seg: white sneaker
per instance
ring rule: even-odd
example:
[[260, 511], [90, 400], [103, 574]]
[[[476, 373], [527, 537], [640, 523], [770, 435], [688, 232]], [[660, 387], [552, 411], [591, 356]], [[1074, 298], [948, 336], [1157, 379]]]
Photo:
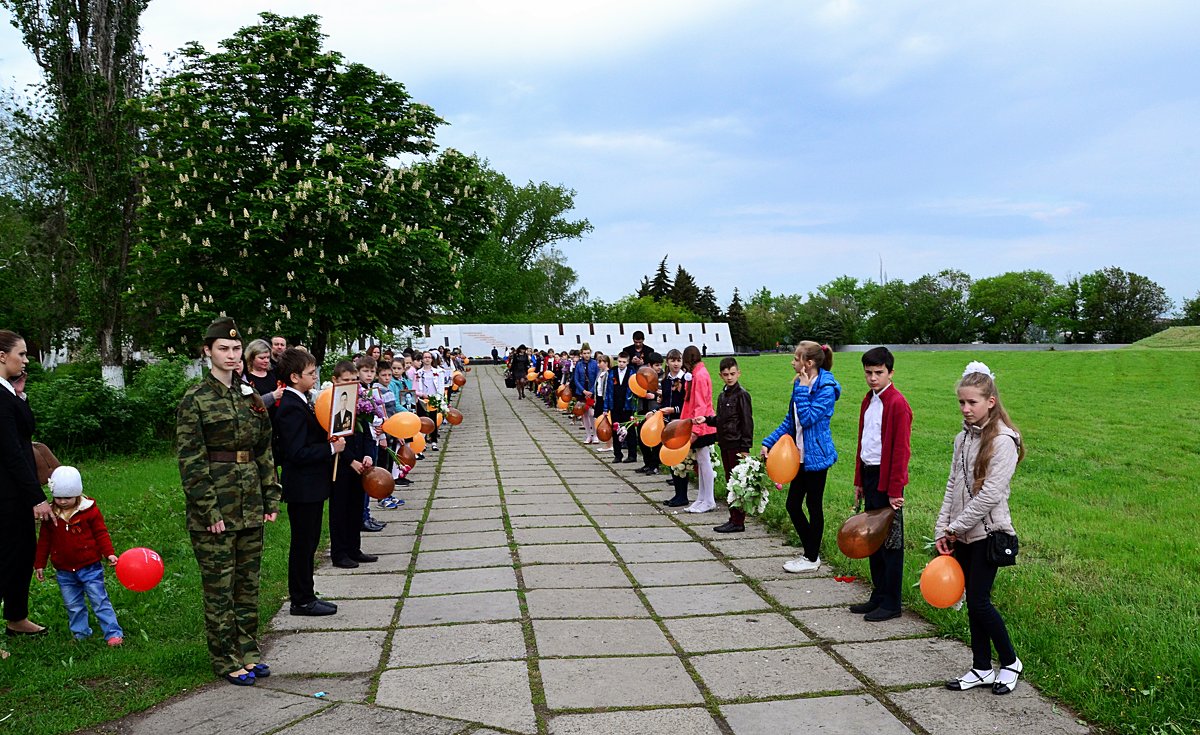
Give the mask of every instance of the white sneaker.
[[702, 505], [697, 502], [692, 504], [685, 509], [686, 512], [693, 513], [706, 513], [715, 510], [716, 505]]
[[786, 572], [793, 573], [801, 573], [817, 571], [822, 563], [819, 558], [814, 561], [810, 561], [805, 557], [801, 557], [796, 559], [785, 562], [783, 568]]

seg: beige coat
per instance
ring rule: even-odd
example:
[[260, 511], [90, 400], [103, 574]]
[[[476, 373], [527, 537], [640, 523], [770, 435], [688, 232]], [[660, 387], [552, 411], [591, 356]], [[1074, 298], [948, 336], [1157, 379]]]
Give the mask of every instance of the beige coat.
[[1002, 426], [995, 440], [995, 447], [982, 488], [972, 497], [969, 491], [974, 482], [974, 467], [980, 444], [981, 428], [964, 424], [964, 430], [955, 438], [953, 460], [942, 505], [935, 528], [935, 538], [940, 538], [950, 531], [954, 531], [961, 542], [971, 543], [984, 539], [988, 532], [997, 530], [1014, 533], [1008, 502], [1010, 491], [1010, 482], [1018, 462], [1018, 443], [1021, 437], [1008, 426]]

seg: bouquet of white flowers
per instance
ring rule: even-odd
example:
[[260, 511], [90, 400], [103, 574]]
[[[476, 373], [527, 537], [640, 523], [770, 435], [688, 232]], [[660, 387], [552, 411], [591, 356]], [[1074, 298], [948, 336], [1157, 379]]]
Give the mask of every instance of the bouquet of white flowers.
[[677, 477], [686, 478], [694, 474], [696, 467], [696, 450], [692, 447], [684, 460], [677, 464], [671, 467], [672, 474]]
[[741, 508], [747, 515], [756, 516], [764, 512], [768, 504], [770, 491], [777, 487], [767, 474], [764, 461], [752, 456], [746, 456], [732, 469], [727, 488], [727, 502], [730, 508]]
[[427, 410], [432, 413], [440, 413], [444, 416], [448, 407], [445, 399], [443, 396], [436, 394], [431, 394], [426, 399]]

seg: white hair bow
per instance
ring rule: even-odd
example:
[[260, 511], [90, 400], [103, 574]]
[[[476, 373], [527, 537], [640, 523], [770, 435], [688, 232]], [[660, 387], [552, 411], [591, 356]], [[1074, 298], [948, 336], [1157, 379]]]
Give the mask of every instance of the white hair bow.
[[973, 373], [980, 373], [985, 374], [994, 379], [995, 375], [991, 371], [985, 363], [978, 361], [971, 361], [965, 368], [962, 377], [964, 378]]

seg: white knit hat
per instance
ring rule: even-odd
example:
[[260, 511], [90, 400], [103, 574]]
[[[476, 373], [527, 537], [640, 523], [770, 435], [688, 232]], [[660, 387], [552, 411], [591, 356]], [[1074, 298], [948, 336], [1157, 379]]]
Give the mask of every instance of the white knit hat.
[[80, 472], [75, 467], [63, 465], [55, 469], [51, 475], [48, 483], [54, 498], [64, 498], [77, 497], [82, 494], [82, 482]]

